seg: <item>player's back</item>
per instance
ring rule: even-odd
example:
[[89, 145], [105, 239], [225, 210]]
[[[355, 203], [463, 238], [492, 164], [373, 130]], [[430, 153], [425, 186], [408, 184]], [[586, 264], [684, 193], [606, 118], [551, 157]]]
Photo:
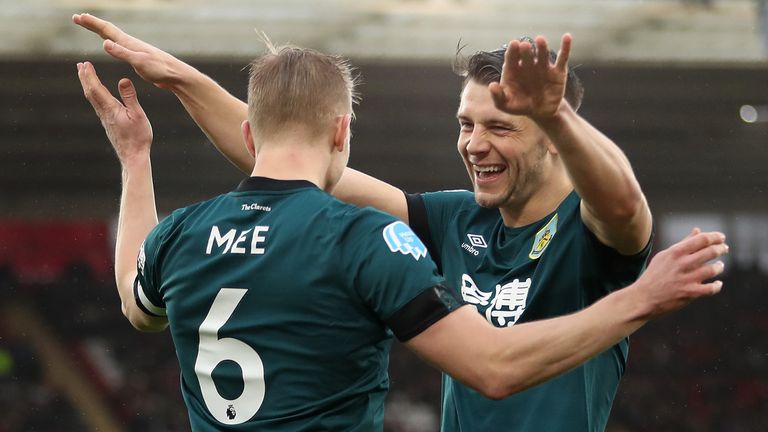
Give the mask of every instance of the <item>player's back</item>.
[[[378, 430], [382, 428], [383, 404], [388, 385], [387, 362], [392, 334], [383, 326], [383, 316], [410, 300], [410, 294], [369, 286], [368, 280], [382, 279], [380, 287], [392, 282], [378, 275], [403, 270], [374, 265], [371, 248], [384, 246], [380, 230], [395, 220], [385, 214], [344, 204], [307, 182], [249, 178], [236, 191], [173, 213], [150, 234], [145, 244], [140, 269], [139, 284], [157, 287], [156, 294], [142, 286], [151, 305], [164, 305], [182, 371], [182, 390], [194, 430]], [[417, 280], [414, 285], [429, 286], [432, 282]]]

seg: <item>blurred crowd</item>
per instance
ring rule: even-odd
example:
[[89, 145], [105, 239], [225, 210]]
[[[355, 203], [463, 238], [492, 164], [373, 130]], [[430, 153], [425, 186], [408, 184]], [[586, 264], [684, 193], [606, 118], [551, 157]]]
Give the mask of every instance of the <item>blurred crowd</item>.
[[[165, 432], [189, 430], [188, 421], [179, 390], [179, 372], [168, 332], [153, 334], [135, 332], [122, 316], [113, 281], [89, 270], [88, 265], [72, 266], [52, 282], [20, 282], [9, 269], [0, 270], [0, 306], [27, 308], [41, 320], [54, 341], [63, 347], [66, 359], [43, 358], [21, 326], [9, 325], [7, 313], [0, 326], [0, 432], [88, 431], [85, 413], [50, 376], [50, 362], [71, 362], [83, 384], [95, 391], [112, 417], [128, 431]], [[725, 292], [648, 325], [631, 338], [630, 360], [613, 409], [608, 431], [740, 432], [768, 430], [768, 320], [766, 283], [768, 276], [755, 268], [731, 268], [725, 276]], [[385, 424], [388, 432], [437, 431], [439, 418], [440, 376], [397, 343], [391, 356], [391, 391]]]

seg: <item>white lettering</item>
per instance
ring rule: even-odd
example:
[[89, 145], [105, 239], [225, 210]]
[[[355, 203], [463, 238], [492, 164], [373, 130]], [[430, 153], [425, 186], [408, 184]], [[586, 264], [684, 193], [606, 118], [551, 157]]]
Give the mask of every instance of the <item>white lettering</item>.
[[265, 253], [266, 234], [269, 230], [269, 226], [255, 226], [254, 228], [239, 232], [233, 228], [228, 231], [222, 236], [218, 226], [212, 226], [206, 249], [206, 254], [210, 255], [214, 248], [214, 242], [216, 248], [223, 248], [220, 254], [225, 254], [229, 253], [236, 254], [244, 254], [248, 253], [245, 245], [248, 239], [249, 233], [251, 233], [250, 250], [250, 254], [259, 255]]
[[479, 255], [479, 251], [466, 243], [462, 243], [461, 246], [464, 249], [468, 252], [474, 255], [474, 256], [478, 256]]
[[264, 206], [260, 205], [257, 203], [253, 203], [251, 204], [242, 204], [241, 206], [241, 210], [244, 211], [255, 210], [264, 211], [268, 212], [272, 210], [270, 206]]
[[245, 248], [243, 247], [237, 246], [242, 243], [246, 240], [246, 235], [252, 230], [248, 229], [250, 230], [242, 231], [237, 240], [233, 245], [231, 249], [231, 253], [241, 254], [245, 254]]
[[264, 254], [265, 248], [258, 246], [264, 243], [267, 237], [258, 235], [261, 233], [265, 233], [269, 230], [269, 226], [255, 226], [251, 244], [251, 254]]
[[236, 230], [232, 229], [230, 230], [222, 237], [219, 230], [217, 226], [212, 226], [211, 232], [209, 238], [206, 251], [206, 254], [210, 255], [212, 250], [213, 243], [216, 242], [217, 247], [221, 247], [226, 241], [226, 246], [222, 252], [222, 254], [227, 253], [229, 250], [236, 234]]

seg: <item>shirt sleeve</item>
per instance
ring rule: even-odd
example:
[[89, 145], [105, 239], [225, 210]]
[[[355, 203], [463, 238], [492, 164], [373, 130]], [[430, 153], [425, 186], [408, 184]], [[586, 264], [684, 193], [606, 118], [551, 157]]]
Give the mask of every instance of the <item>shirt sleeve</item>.
[[594, 293], [589, 300], [593, 302], [614, 290], [625, 287], [633, 283], [644, 271], [652, 251], [655, 234], [655, 226], [652, 230], [647, 245], [639, 252], [632, 255], [623, 255], [613, 248], [602, 243], [593, 232], [582, 222], [582, 228], [586, 240], [581, 261], [594, 276], [595, 280], [604, 282], [595, 286], [604, 286], [605, 289]]
[[410, 194], [405, 192], [408, 208], [409, 224], [414, 231], [423, 241], [436, 264], [438, 272], [442, 273], [442, 259], [440, 253], [446, 228], [452, 225], [457, 213], [468, 200], [474, 203], [474, 196], [472, 192], [464, 190], [456, 190], [454, 191], [446, 191]]
[[354, 288], [361, 299], [384, 322], [389, 326], [400, 340], [410, 339], [456, 308], [460, 303], [451, 296], [450, 291], [442, 288], [443, 280], [439, 275], [425, 245], [405, 223], [383, 214], [366, 213], [365, 217], [357, 217], [349, 233], [349, 241], [353, 246], [348, 249], [345, 258], [355, 276]]
[[134, 294], [136, 303], [143, 312], [151, 316], [160, 317], [166, 317], [166, 311], [165, 304], [160, 291], [160, 281], [158, 277], [158, 251], [171, 218], [168, 218], [153, 228], [145, 239], [141, 246], [137, 259], [137, 274], [134, 284]]

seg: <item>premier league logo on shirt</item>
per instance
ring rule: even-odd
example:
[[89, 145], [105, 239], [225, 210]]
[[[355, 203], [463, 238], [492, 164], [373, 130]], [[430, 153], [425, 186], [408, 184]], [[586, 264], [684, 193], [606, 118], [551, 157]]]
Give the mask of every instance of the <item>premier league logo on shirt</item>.
[[425, 257], [427, 253], [426, 247], [407, 225], [401, 221], [397, 221], [390, 224], [383, 229], [383, 237], [391, 252], [399, 252], [405, 255], [411, 254], [417, 261], [422, 257]]

